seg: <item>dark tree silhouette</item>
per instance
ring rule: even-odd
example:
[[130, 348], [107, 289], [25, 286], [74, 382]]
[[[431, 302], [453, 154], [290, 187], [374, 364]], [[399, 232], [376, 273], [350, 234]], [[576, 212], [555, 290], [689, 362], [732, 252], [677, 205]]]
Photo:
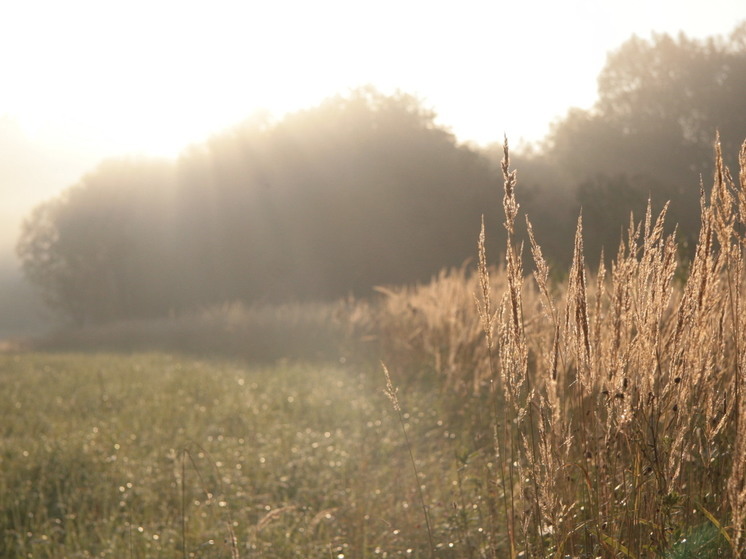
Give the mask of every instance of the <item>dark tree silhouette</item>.
[[731, 167], [735, 168], [735, 155], [746, 133], [746, 28], [744, 22], [727, 38], [691, 39], [682, 34], [675, 38], [665, 35], [654, 35], [649, 41], [634, 36], [609, 55], [606, 66], [599, 77], [599, 99], [591, 110], [574, 109], [554, 126], [543, 146], [543, 162], [555, 168], [559, 181], [572, 182], [585, 219], [588, 252], [598, 254], [602, 245], [613, 254], [619, 241], [619, 232], [628, 223], [630, 210], [643, 211], [650, 196], [658, 207], [671, 199], [670, 223], [680, 223], [680, 236], [693, 237], [698, 229], [700, 176], [706, 186], [711, 183], [714, 139], [718, 130]]
[[[257, 117], [189, 149], [175, 162], [134, 159], [108, 162], [56, 198], [39, 206], [26, 221], [17, 249], [27, 276], [40, 288], [49, 304], [79, 322], [162, 315], [170, 311], [235, 300], [250, 303], [365, 295], [376, 285], [426, 281], [442, 267], [459, 265], [474, 255], [481, 214], [485, 213], [495, 255], [503, 243], [499, 211], [499, 167], [486, 155], [457, 144], [452, 134], [435, 124], [435, 115], [405, 93], [387, 96], [367, 87], [274, 122]], [[633, 209], [639, 218], [650, 197], [657, 208], [671, 198], [670, 222], [680, 224], [680, 236], [693, 236], [698, 229], [699, 180], [710, 183], [713, 139], [719, 129], [725, 153], [732, 157], [746, 134], [746, 24], [741, 25], [726, 39], [693, 40], [683, 36], [654, 35], [649, 41], [633, 37], [610, 55], [599, 80], [599, 100], [591, 110], [572, 109], [535, 152], [515, 156], [524, 206], [549, 259], [561, 264], [567, 260], [577, 214], [583, 206], [586, 248], [591, 260], [603, 248], [613, 256]]]
[[23, 225], [17, 249], [25, 274], [41, 291], [47, 304], [80, 323], [95, 322], [128, 315], [153, 314], [164, 310], [163, 295], [172, 276], [164, 275], [169, 266], [169, 196], [173, 169], [171, 163], [139, 159], [107, 162], [58, 197], [37, 207]]
[[43, 289], [49, 302], [80, 322], [162, 314], [168, 311], [227, 301], [261, 302], [342, 297], [350, 293], [366, 295], [374, 285], [426, 281], [443, 266], [458, 266], [474, 254], [481, 215], [490, 200], [498, 207], [497, 177], [483, 156], [458, 144], [450, 133], [434, 124], [434, 115], [408, 94], [386, 96], [368, 88], [330, 99], [316, 108], [290, 115], [278, 123], [252, 120], [189, 149], [173, 164], [142, 160], [109, 162], [58, 198], [38, 208], [26, 223], [18, 250], [28, 277]]

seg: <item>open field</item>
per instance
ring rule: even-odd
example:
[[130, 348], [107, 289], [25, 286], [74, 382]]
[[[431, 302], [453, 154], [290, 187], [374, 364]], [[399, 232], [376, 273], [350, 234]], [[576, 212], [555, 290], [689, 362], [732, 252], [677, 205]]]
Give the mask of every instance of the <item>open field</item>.
[[[746, 287], [746, 143], [739, 154], [742, 171], [737, 180], [725, 169], [718, 145], [714, 185], [701, 199], [701, 232], [689, 258], [684, 256], [664, 211], [632, 223], [612, 262], [588, 269], [579, 218], [571, 267], [556, 282], [527, 221], [528, 239], [524, 256], [515, 231], [519, 209], [505, 145], [503, 205], [507, 238], [502, 266], [490, 267], [481, 230], [477, 270], [445, 271], [427, 285], [382, 288], [376, 302], [273, 313], [271, 309], [228, 309], [190, 321], [158, 322], [148, 338], [178, 349], [169, 332], [199, 340], [200, 323], [221, 341], [214, 354], [258, 340], [276, 313], [274, 341], [254, 347], [266, 365], [156, 353], [20, 353], [1, 355], [0, 517], [3, 523], [2, 557], [278, 557], [627, 558], [743, 557], [746, 545], [746, 314], [742, 308]], [[110, 329], [102, 340], [124, 339], [134, 348], [140, 325], [132, 323]], [[293, 359], [277, 359], [295, 342], [305, 349]], [[314, 340], [328, 340], [325, 351], [316, 355]], [[354, 358], [355, 347], [365, 347], [365, 358]], [[387, 377], [372, 355], [383, 357]]]
[[[160, 354], [21, 354], [0, 356], [1, 423], [0, 475], [0, 557], [183, 557], [209, 557], [359, 557], [413, 556], [413, 549], [422, 551], [426, 536], [401, 431], [383, 391], [383, 374], [372, 383], [369, 376], [339, 367], [281, 365], [265, 368], [249, 368], [226, 362], [206, 362]], [[471, 512], [473, 490], [465, 488], [457, 500], [465, 518], [453, 524], [456, 475], [453, 456], [472, 453], [463, 433], [449, 431], [434, 399], [420, 394], [407, 402], [406, 420], [436, 525], [438, 547], [454, 549], [444, 556], [461, 556], [459, 539], [468, 521], [479, 535], [478, 505]], [[473, 484], [462, 471], [462, 486], [477, 487]], [[234, 536], [236, 549], [226, 543]]]

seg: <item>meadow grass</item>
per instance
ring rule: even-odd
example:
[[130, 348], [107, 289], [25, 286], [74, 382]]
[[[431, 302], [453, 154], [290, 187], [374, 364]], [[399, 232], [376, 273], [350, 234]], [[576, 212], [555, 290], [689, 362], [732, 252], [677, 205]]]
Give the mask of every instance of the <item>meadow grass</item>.
[[[419, 513], [418, 487], [410, 473], [410, 455], [402, 440], [399, 423], [391, 416], [380, 378], [338, 366], [282, 364], [252, 368], [229, 361], [205, 361], [163, 354], [28, 354], [0, 355], [1, 428], [0, 449], [0, 557], [415, 557], [429, 546]], [[490, 482], [480, 478], [477, 485], [467, 480], [468, 472], [455, 473], [454, 455], [471, 461], [463, 436], [448, 429], [437, 397], [424, 392], [407, 397], [402, 419], [412, 439], [420, 480], [433, 516], [436, 544], [445, 556], [456, 557], [464, 537], [476, 547], [487, 531], [478, 532], [479, 510], [472, 509], [454, 524], [453, 492], [461, 475], [461, 501], [466, 507], [481, 500], [477, 487]]]
[[[332, 366], [319, 359], [300, 364], [282, 361], [263, 366], [154, 354], [111, 355], [18, 354], [1, 357], [2, 425], [0, 508], [4, 525], [1, 554], [10, 557], [280, 557], [627, 558], [742, 557], [746, 548], [746, 380], [746, 314], [742, 307], [746, 221], [746, 143], [740, 153], [741, 174], [731, 176], [716, 145], [713, 186], [701, 189], [701, 233], [691, 261], [682, 262], [675, 234], [666, 225], [666, 210], [633, 219], [613, 258], [590, 271], [583, 246], [582, 218], [578, 220], [572, 265], [565, 275], [551, 272], [527, 216], [520, 216], [518, 176], [511, 168], [506, 141], [503, 166], [506, 243], [500, 263], [490, 264], [483, 233], [476, 244], [477, 266], [444, 272], [425, 285], [381, 288], [378, 302], [347, 305], [341, 314], [322, 309], [309, 320], [279, 316], [277, 324], [304, 325], [284, 342], [309, 340], [304, 329], [334, 315], [341, 341], [360, 336], [385, 361], [384, 372], [361, 359], [340, 363], [338, 345], [330, 345]], [[244, 335], [272, 312], [237, 319]], [[517, 223], [526, 221], [527, 243], [518, 241]], [[218, 324], [225, 324], [231, 313], [220, 311]], [[566, 277], [562, 284], [550, 282], [552, 276]]]

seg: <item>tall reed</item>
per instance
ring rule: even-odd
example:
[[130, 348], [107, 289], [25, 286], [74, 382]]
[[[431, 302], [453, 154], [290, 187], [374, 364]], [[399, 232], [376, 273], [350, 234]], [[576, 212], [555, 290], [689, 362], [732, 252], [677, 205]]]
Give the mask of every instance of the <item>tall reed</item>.
[[[701, 185], [701, 231], [691, 262], [682, 263], [675, 230], [666, 225], [667, 205], [654, 216], [651, 202], [639, 223], [633, 218], [608, 270], [602, 257], [597, 271], [590, 273], [584, 255], [582, 217], [578, 219], [571, 267], [563, 287], [550, 282], [550, 269], [526, 216], [530, 258], [525, 258], [515, 230], [519, 214], [516, 171], [511, 170], [507, 140], [502, 168], [504, 182], [503, 209], [507, 239], [502, 267], [489, 267], [483, 228], [479, 239], [476, 275], [461, 270], [414, 289], [385, 291], [382, 332], [408, 309], [406, 325], [416, 327], [405, 341], [431, 364], [426, 370], [443, 378], [445, 387], [484, 396], [490, 419], [482, 428], [491, 433], [495, 463], [492, 499], [503, 504], [493, 511], [492, 534], [486, 556], [567, 557], [742, 556], [746, 547], [746, 406], [743, 399], [746, 317], [742, 309], [746, 220], [746, 142], [739, 153], [740, 172], [737, 181], [724, 165], [719, 140], [715, 147], [715, 172], [711, 190]], [[524, 260], [533, 262], [532, 281], [523, 273]], [[482, 349], [474, 347], [475, 330], [481, 330]], [[469, 289], [476, 300], [465, 307]], [[435, 356], [449, 355], [447, 367]]]

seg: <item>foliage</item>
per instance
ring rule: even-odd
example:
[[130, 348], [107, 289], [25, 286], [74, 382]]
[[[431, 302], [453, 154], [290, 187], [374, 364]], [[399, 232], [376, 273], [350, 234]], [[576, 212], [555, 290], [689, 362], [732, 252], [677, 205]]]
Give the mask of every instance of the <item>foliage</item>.
[[[136, 159], [107, 162], [60, 196], [41, 205], [27, 219], [17, 248], [27, 277], [41, 289], [48, 303], [79, 324], [151, 317], [234, 301], [250, 304], [338, 298], [349, 294], [368, 295], [372, 286], [424, 282], [444, 267], [458, 266], [473, 255], [474, 230], [500, 172], [494, 149], [483, 154], [457, 144], [450, 133], [434, 124], [435, 115], [410, 95], [385, 96], [367, 87], [274, 122], [257, 117], [185, 151], [176, 163]], [[647, 40], [633, 37], [611, 54], [599, 78], [599, 100], [591, 110], [573, 109], [555, 126], [538, 151], [528, 151], [518, 160], [526, 193], [522, 201], [544, 243], [545, 258], [563, 266], [570, 262], [574, 218], [583, 207], [588, 257], [595, 262], [603, 248], [608, 259], [616, 250], [620, 231], [627, 228], [630, 209], [641, 215], [650, 199], [657, 210], [670, 199], [669, 222], [678, 224], [682, 246], [694, 247], [699, 226], [699, 179], [712, 173], [712, 139], [718, 129], [726, 153], [734, 153], [746, 128], [746, 53], [743, 24], [726, 39], [695, 40], [658, 34]], [[488, 242], [500, 243], [504, 235], [487, 215]]]
[[[679, 225], [684, 236], [691, 240], [697, 237], [699, 211], [697, 181], [712, 174], [712, 140], [718, 130], [725, 154], [736, 154], [746, 129], [746, 118], [742, 103], [746, 96], [746, 50], [734, 40], [710, 39], [699, 42], [682, 35], [675, 39], [666, 35], [655, 35], [648, 41], [633, 37], [609, 56], [606, 66], [599, 77], [599, 100], [591, 113], [575, 112], [556, 127], [551, 139], [553, 156], [576, 177], [591, 177], [596, 174], [603, 174], [613, 180], [620, 173], [631, 182], [627, 187], [616, 186], [637, 198], [639, 205], [651, 195], [658, 205], [672, 199], [671, 220]], [[581, 193], [580, 201], [585, 207], [598, 192]], [[645, 183], [642, 188], [632, 188], [632, 182]], [[608, 252], [615, 247], [605, 246]], [[733, 165], [734, 159], [725, 162]]]
[[[603, 248], [608, 259], [616, 252], [621, 231], [626, 230], [631, 210], [641, 216], [650, 198], [657, 210], [670, 200], [669, 222], [678, 225], [678, 237], [691, 248], [695, 245], [699, 226], [699, 183], [713, 174], [712, 140], [719, 130], [726, 165], [735, 168], [738, 149], [746, 131], [746, 44], [743, 40], [745, 21], [726, 38], [715, 37], [702, 40], [658, 34], [646, 39], [634, 36], [608, 55], [606, 64], [598, 78], [598, 100], [590, 110], [572, 109], [556, 123], [539, 148], [516, 159], [524, 189], [523, 206], [531, 217], [538, 235], [546, 240], [545, 254], [549, 261], [566, 266], [573, 255], [565, 248], [571, 246], [574, 233], [572, 225], [581, 208], [584, 218], [587, 257], [595, 262]], [[501, 145], [488, 151], [496, 168], [501, 157]]]
[[98, 321], [128, 313], [154, 315], [168, 311], [169, 283], [178, 279], [171, 273], [174, 257], [169, 254], [171, 204], [173, 200], [173, 170], [167, 161], [137, 159], [106, 162], [82, 180], [81, 184], [67, 190], [60, 196], [38, 206], [24, 224], [17, 248], [25, 274], [41, 291], [47, 303], [79, 323]]
[[457, 145], [449, 133], [433, 124], [434, 116], [411, 97], [400, 94], [388, 97], [366, 88], [272, 123], [253, 120], [187, 150], [176, 163], [138, 159], [107, 162], [59, 197], [38, 207], [26, 222], [17, 248], [27, 277], [42, 289], [49, 303], [80, 324], [163, 315], [236, 300], [248, 304], [340, 298], [352, 293], [367, 294], [373, 285], [425, 280], [445, 265], [459, 265], [472, 254], [475, 226], [494, 180], [486, 161], [469, 149]]

